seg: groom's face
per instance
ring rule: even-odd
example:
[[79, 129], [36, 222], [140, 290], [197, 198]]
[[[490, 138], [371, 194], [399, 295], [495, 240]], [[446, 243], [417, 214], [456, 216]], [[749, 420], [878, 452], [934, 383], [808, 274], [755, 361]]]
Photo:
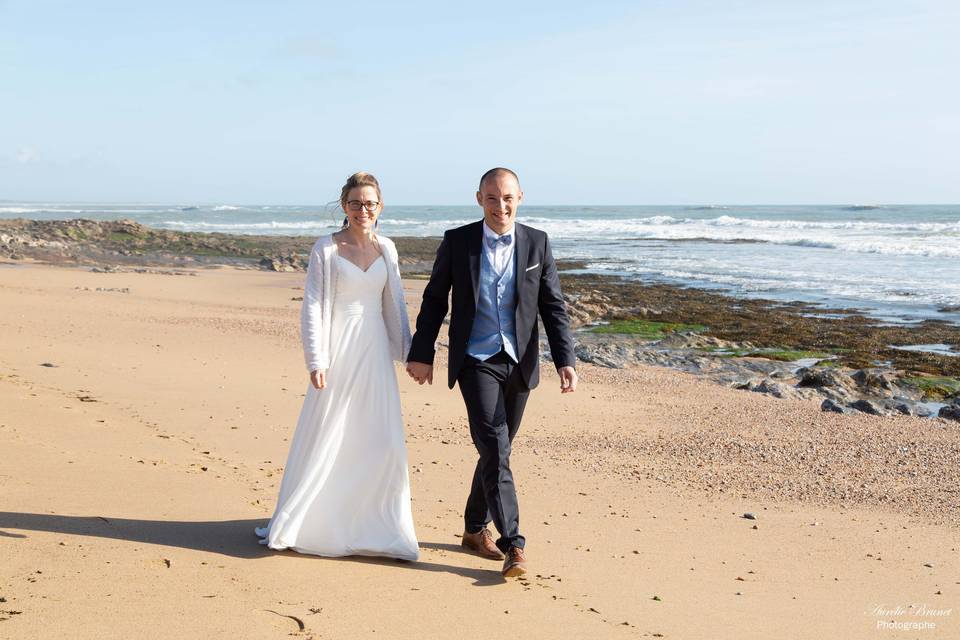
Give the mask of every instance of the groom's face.
[[501, 173], [488, 177], [483, 183], [477, 193], [477, 200], [484, 212], [484, 218], [487, 224], [492, 230], [501, 235], [510, 231], [514, 227], [517, 211], [522, 201], [523, 195], [518, 182], [512, 175]]

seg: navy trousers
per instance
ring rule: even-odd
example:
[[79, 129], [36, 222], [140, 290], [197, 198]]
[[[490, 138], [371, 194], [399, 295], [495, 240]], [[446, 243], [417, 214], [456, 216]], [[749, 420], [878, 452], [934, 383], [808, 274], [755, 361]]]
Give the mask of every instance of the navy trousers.
[[509, 461], [512, 441], [518, 429], [529, 394], [517, 365], [505, 352], [501, 352], [482, 362], [468, 355], [458, 376], [458, 384], [466, 406], [472, 439], [477, 449], [479, 456], [464, 514], [466, 533], [478, 533], [492, 520], [501, 537], [495, 543], [505, 553], [512, 546], [523, 548], [526, 542], [519, 530], [519, 512], [515, 485]]

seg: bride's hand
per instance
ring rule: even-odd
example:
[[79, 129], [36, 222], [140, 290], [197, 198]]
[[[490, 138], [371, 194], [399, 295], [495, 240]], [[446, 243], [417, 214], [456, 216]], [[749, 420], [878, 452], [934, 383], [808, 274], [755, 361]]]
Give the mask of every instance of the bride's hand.
[[315, 370], [310, 373], [310, 379], [312, 384], [314, 388], [319, 390], [326, 387], [326, 376], [325, 371]]
[[433, 375], [433, 365], [429, 364], [412, 361], [407, 361], [406, 372], [419, 384], [422, 385], [426, 382], [432, 385]]

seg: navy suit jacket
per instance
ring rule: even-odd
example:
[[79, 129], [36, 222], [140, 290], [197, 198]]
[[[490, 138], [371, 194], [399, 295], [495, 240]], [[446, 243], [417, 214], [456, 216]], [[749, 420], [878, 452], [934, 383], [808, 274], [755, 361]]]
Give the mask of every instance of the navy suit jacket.
[[[476, 311], [479, 292], [478, 286], [483, 238], [483, 220], [446, 231], [438, 249], [430, 279], [425, 289], [408, 360], [430, 364], [434, 363], [435, 343], [442, 323], [450, 307], [448, 386], [453, 387], [463, 365]], [[538, 315], [542, 319], [554, 363], [557, 368], [575, 365], [574, 348], [556, 266], [546, 233], [522, 224], [515, 224], [516, 309], [515, 314], [519, 365], [523, 379], [528, 389], [536, 387], [539, 381], [539, 354]]]

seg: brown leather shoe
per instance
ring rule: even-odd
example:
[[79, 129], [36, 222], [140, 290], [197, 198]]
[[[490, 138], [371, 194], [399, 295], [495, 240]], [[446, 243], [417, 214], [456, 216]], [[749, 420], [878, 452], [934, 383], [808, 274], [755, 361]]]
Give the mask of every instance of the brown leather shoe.
[[496, 546], [493, 541], [491, 533], [485, 528], [479, 532], [474, 534], [463, 532], [461, 545], [482, 557], [495, 560], [503, 560], [504, 556]]
[[527, 574], [527, 563], [523, 549], [516, 547], [511, 547], [507, 552], [502, 571], [503, 577], [519, 577]]

